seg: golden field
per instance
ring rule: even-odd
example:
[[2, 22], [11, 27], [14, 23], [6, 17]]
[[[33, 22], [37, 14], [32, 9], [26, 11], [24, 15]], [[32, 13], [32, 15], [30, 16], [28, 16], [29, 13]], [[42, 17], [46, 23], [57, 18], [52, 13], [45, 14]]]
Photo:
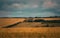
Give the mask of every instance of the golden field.
[[[46, 25], [45, 24], [41, 24], [40, 22], [22, 22], [26, 19], [30, 19], [28, 18], [0, 18], [0, 33], [0, 38], [60, 38], [60, 27], [39, 27], [39, 25], [42, 26]], [[60, 20], [60, 18], [32, 18], [34, 19], [38, 19], [51, 20]], [[16, 25], [10, 28], [1, 28], [2, 27], [12, 25], [15, 24]], [[60, 25], [59, 23], [55, 23], [55, 25]], [[19, 23], [17, 24], [14, 23]], [[49, 24], [50, 24], [50, 23], [49, 22]], [[54, 24], [54, 23], [53, 22], [53, 24]], [[22, 27], [21, 28], [21, 26], [22, 26]], [[36, 27], [35, 28], [35, 26], [36, 26]], [[38, 26], [38, 27], [37, 27], [37, 26]]]
[[23, 27], [25, 28], [22, 27], [20, 28], [0, 28], [0, 38], [60, 38], [60, 27], [43, 27], [37, 28], [33, 28], [29, 27], [31, 28]]
[[21, 18], [0, 18], [0, 27], [10, 25], [16, 23], [20, 21], [21, 22], [25, 19]]
[[[24, 18], [0, 18], [0, 27], [5, 26], [11, 25], [17, 23], [18, 22], [22, 22], [26, 19]], [[60, 18], [32, 18], [35, 19], [39, 19], [50, 20], [60, 20]], [[28, 17], [27, 19], [29, 19]]]

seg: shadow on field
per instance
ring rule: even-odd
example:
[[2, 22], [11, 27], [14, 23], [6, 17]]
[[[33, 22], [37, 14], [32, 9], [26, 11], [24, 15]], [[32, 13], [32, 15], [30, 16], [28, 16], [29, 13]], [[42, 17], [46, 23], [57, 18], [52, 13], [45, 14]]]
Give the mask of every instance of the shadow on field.
[[[27, 26], [31, 27], [30, 26], [33, 27], [60, 27], [60, 20], [48, 20], [38, 19], [32, 20], [34, 19], [27, 19], [22, 22], [18, 22], [14, 24], [3, 27], [1, 28], [10, 28], [18, 25], [19, 23], [19, 26], [22, 26], [22, 28], [25, 24], [25, 28]], [[24, 25], [20, 25], [22, 23]], [[34, 23], [35, 21], [36, 25]], [[40, 24], [37, 23], [42, 23]], [[26, 26], [26, 24], [27, 24], [27, 25]], [[28, 24], [29, 24], [29, 25], [28, 26]], [[31, 25], [32, 25], [33, 26], [31, 26]]]

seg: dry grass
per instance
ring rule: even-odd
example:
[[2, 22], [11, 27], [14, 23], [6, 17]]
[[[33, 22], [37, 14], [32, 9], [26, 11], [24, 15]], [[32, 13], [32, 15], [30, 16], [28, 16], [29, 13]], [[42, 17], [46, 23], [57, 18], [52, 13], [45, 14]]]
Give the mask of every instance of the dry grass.
[[20, 21], [21, 22], [25, 19], [21, 18], [0, 18], [0, 27], [3, 26], [11, 25], [12, 24], [16, 23]]
[[[33, 27], [32, 29], [31, 27], [19, 27], [19, 28], [0, 28], [0, 38], [60, 38], [60, 27], [40, 27], [40, 28], [35, 28]], [[10, 25], [10, 24], [14, 24], [14, 23], [19, 22], [19, 21], [22, 22], [23, 20], [26, 20], [24, 18], [0, 18], [0, 27], [2, 26]], [[57, 19], [57, 20], [60, 20], [60, 18], [40, 18], [45, 20], [56, 20]], [[24, 25], [29, 25], [30, 23], [27, 24], [25, 23]], [[34, 24], [33, 23], [31, 25], [33, 24], [34, 25], [35, 24], [35, 25], [37, 25], [37, 23], [34, 23]], [[35, 17], [34, 19], [36, 19]], [[38, 23], [40, 25], [40, 23]], [[23, 25], [23, 24], [22, 25]]]
[[31, 28], [23, 27], [25, 28], [22, 27], [20, 28], [0, 28], [0, 38], [60, 38], [60, 27], [47, 27], [35, 28]]
[[[22, 22], [26, 19], [24, 18], [0, 18], [0, 27], [4, 26], [11, 25], [18, 22]], [[39, 19], [50, 20], [60, 20], [60, 18], [33, 18], [35, 19]], [[28, 19], [28, 18], [27, 17], [27, 19]]]

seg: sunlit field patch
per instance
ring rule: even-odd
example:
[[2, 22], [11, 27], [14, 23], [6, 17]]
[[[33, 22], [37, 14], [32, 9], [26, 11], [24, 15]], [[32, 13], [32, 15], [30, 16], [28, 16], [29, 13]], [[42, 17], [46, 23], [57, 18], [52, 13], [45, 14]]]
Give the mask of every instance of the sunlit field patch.
[[0, 28], [0, 38], [60, 38], [60, 28], [58, 27], [47, 27], [35, 28], [31, 28], [23, 27], [25, 28], [22, 27], [20, 28]]

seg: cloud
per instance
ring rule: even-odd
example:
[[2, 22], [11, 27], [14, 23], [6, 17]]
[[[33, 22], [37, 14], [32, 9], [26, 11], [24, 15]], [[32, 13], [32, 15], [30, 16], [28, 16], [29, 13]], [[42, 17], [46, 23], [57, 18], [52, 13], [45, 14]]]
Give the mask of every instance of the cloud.
[[23, 12], [21, 11], [12, 12], [10, 11], [0, 11], [0, 17], [14, 17], [15, 16], [16, 17], [22, 15]]
[[60, 0], [0, 0], [0, 16], [47, 16], [60, 15]]
[[0, 11], [0, 17], [37, 17], [35, 16], [40, 17], [46, 17], [58, 15], [52, 12], [46, 12], [48, 11], [44, 12], [34, 12], [30, 13], [32, 12], [29, 12], [25, 11], [27, 12], [20, 11], [14, 12], [4, 11]]
[[36, 4], [22, 4], [18, 3], [14, 3], [10, 5], [6, 4], [2, 6], [3, 9], [8, 10], [19, 10], [28, 9], [32, 9], [40, 7]]
[[38, 8], [42, 7], [42, 9], [46, 9], [53, 8], [57, 8], [55, 7], [59, 5], [56, 3], [56, 0], [55, 2], [51, 0], [7, 0], [2, 2], [6, 3], [2, 6], [4, 10], [5, 8], [5, 10], [8, 9], [6, 10], [10, 9], [8, 10], [12, 9], [10, 10], [14, 9], [13, 10], [17, 9], [18, 10], [25, 9], [29, 8], [29, 9], [33, 8], [31, 9]]
[[46, 12], [48, 11], [44, 12], [40, 13], [41, 12], [37, 13], [31, 13], [31, 16], [37, 17], [35, 16], [40, 17], [44, 17], [55, 16], [56, 14], [52, 12]]
[[16, 7], [19, 8], [23, 8], [21, 9], [26, 8], [38, 8], [38, 5], [36, 4], [13, 4], [13, 7], [16, 8]]
[[45, 2], [44, 0], [43, 7], [43, 8], [48, 9], [49, 8], [53, 8], [57, 6], [57, 3], [53, 2], [51, 1], [53, 0], [46, 0]]

